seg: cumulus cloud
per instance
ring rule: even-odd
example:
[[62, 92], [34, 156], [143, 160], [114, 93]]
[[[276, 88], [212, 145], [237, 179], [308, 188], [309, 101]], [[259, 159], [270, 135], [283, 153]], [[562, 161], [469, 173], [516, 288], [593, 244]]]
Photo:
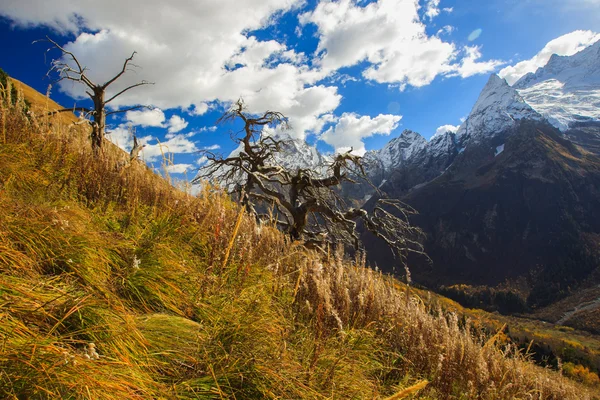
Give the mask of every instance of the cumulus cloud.
[[169, 119], [169, 121], [167, 125], [168, 129], [168, 133], [172, 134], [180, 131], [184, 129], [188, 126], [188, 122], [180, 116], [174, 115]]
[[196, 165], [201, 166], [205, 165], [208, 161], [208, 157], [206, 156], [201, 156], [200, 158], [195, 161]]
[[[323, 71], [331, 71], [354, 65], [366, 60], [369, 65], [362, 73], [365, 78], [381, 83], [397, 84], [401, 89], [407, 85], [418, 87], [430, 84], [437, 76], [451, 74], [461, 66], [455, 62], [461, 53], [453, 43], [445, 42], [437, 36], [427, 36], [425, 24], [419, 19], [419, 2], [412, 0], [381, 0], [362, 6], [350, 0], [342, 0], [335, 2], [324, 1], [319, 3], [315, 10], [304, 13], [298, 18], [302, 26], [311, 23], [317, 25], [319, 40], [314, 62], [322, 67]], [[439, 0], [426, 2], [426, 15], [432, 16], [439, 14]]]
[[462, 78], [466, 78], [475, 75], [486, 73], [490, 73], [500, 66], [505, 64], [505, 62], [497, 60], [490, 60], [483, 62], [478, 61], [482, 56], [480, 46], [465, 46], [464, 51], [465, 56], [462, 59], [459, 65], [454, 66], [454, 72], [450, 73], [449, 76], [459, 76]]
[[570, 56], [582, 50], [586, 47], [600, 40], [600, 34], [592, 31], [577, 30], [559, 37], [548, 42], [543, 49], [530, 59], [519, 62], [513, 66], [509, 66], [501, 70], [499, 75], [507, 81], [511, 85], [518, 81], [521, 77], [531, 72], [535, 72], [539, 67], [544, 67], [553, 54], [564, 56]]
[[459, 125], [456, 126], [452, 125], [444, 125], [437, 128], [435, 133], [432, 137], [432, 138], [438, 136], [446, 134], [448, 132], [455, 133], [459, 130]]
[[129, 152], [133, 146], [133, 137], [131, 132], [129, 128], [125, 124], [121, 124], [115, 128], [107, 131], [106, 136], [107, 139], [125, 151]]
[[450, 25], [447, 25], [438, 30], [436, 34], [438, 37], [445, 34], [448, 35], [455, 31], [456, 29], [456, 28]]
[[[171, 136], [168, 140], [159, 143], [157, 139], [151, 136], [138, 137], [139, 142], [146, 145], [141, 151], [141, 156], [145, 161], [152, 162], [158, 161], [162, 158], [162, 154], [187, 154], [196, 152], [199, 150], [196, 144], [185, 135], [181, 134], [176, 134]], [[120, 124], [115, 128], [108, 131], [106, 136], [108, 140], [115, 144], [125, 151], [129, 152], [133, 146], [133, 136], [129, 127], [125, 124]]]
[[428, 0], [426, 4], [425, 15], [431, 20], [440, 14], [439, 3], [440, 5], [440, 0]]
[[[489, 70], [489, 65], [475, 57], [468, 66], [460, 59], [462, 50], [436, 36], [428, 36], [423, 21], [449, 9], [440, 9], [440, 0], [428, 0], [423, 13], [417, 0], [379, 0], [368, 3], [349, 0], [319, 2], [315, 9], [299, 16], [298, 34], [307, 23], [317, 25], [318, 48], [313, 60], [308, 61], [306, 55], [293, 49], [280, 40], [262, 40], [249, 33], [273, 24], [280, 15], [305, 5], [305, 0], [226, 0], [175, 2], [152, 0], [116, 1], [62, 0], [48, 8], [46, 0], [5, 0], [0, 5], [0, 14], [20, 27], [47, 26], [74, 37], [63, 46], [77, 55], [82, 64], [89, 67], [89, 77], [96, 82], [103, 82], [118, 73], [124, 60], [136, 50], [135, 64], [141, 66], [131, 70], [112, 86], [110, 95], [142, 80], [156, 83], [128, 91], [110, 103], [115, 107], [147, 104], [157, 108], [129, 114], [125, 117], [134, 125], [167, 128], [169, 141], [185, 138], [179, 134], [188, 122], [176, 115], [167, 121], [163, 110], [179, 108], [194, 116], [206, 114], [211, 108], [224, 106], [242, 97], [254, 113], [275, 109], [290, 117], [293, 137], [304, 138], [309, 133], [320, 134], [343, 99], [336, 86], [350, 80], [343, 75], [327, 81], [341, 68], [367, 61], [362, 73], [368, 80], [400, 86], [424, 86], [440, 75], [471, 76], [461, 70], [477, 73]], [[61, 90], [79, 99], [84, 96], [82, 88], [71, 84], [62, 84]]]
[[[136, 104], [150, 104], [162, 109], [180, 108], [187, 110], [193, 115], [202, 115], [210, 109], [209, 104], [233, 102], [242, 96], [255, 112], [273, 109], [288, 112], [299, 136], [319, 129], [319, 116], [334, 110], [339, 105], [340, 97], [335, 86], [314, 89], [313, 84], [325, 76], [322, 71], [305, 65], [303, 55], [274, 40], [260, 40], [247, 33], [271, 25], [279, 15], [303, 4], [303, 0], [235, 0], [175, 2], [133, 0], [125, 2], [114, 0], [95, 2], [88, 0], [65, 0], [48, 7], [45, 0], [16, 1], [9, 0], [0, 4], [0, 14], [22, 27], [45, 25], [63, 32], [72, 32], [76, 38], [63, 47], [76, 54], [83, 65], [90, 66], [89, 74], [93, 81], [102, 82], [117, 73], [125, 58], [137, 50], [134, 62], [142, 67], [129, 72], [111, 87], [113, 93], [141, 79], [156, 83], [129, 91], [113, 101], [113, 106], [124, 106]], [[62, 90], [75, 97], [83, 97], [83, 91], [75, 85], [63, 85]]]
[[125, 115], [125, 119], [134, 126], [166, 128], [167, 132], [166, 138], [170, 138], [174, 137], [176, 133], [184, 129], [188, 126], [188, 122], [183, 118], [177, 115], [172, 115], [167, 122], [164, 112], [158, 108], [153, 108], [155, 109], [132, 111], [128, 111]]
[[440, 10], [440, 0], [427, 0], [427, 1], [425, 5], [425, 11], [424, 15], [430, 20], [432, 20], [439, 15], [442, 11], [447, 13], [451, 13], [453, 12], [453, 8], [451, 7], [447, 7]]
[[376, 134], [389, 135], [397, 126], [402, 117], [398, 115], [381, 114], [376, 117], [372, 118], [368, 116], [359, 116], [353, 113], [345, 113], [338, 119], [336, 124], [325, 131], [321, 136], [322, 140], [334, 147], [336, 152], [348, 151], [352, 147], [354, 154], [363, 155], [366, 151], [365, 146], [362, 140]]
[[200, 116], [206, 113], [209, 109], [209, 105], [203, 102], [202, 102], [198, 104], [194, 104], [194, 105], [190, 107], [189, 113], [194, 116]]
[[194, 167], [193, 165], [189, 164], [173, 164], [167, 166], [167, 171], [170, 173], [175, 173], [182, 174], [189, 170], [193, 169]]
[[141, 150], [142, 157], [145, 161], [154, 162], [160, 160], [163, 154], [185, 154], [194, 153], [199, 150], [196, 144], [184, 135], [178, 134], [171, 137], [166, 141], [160, 143], [154, 138], [148, 138], [141, 142], [147, 145]]
[[199, 129], [199, 132], [213, 132], [217, 130], [217, 126], [206, 127], [206, 126]]
[[150, 127], [162, 127], [165, 120], [165, 116], [162, 110], [156, 108], [148, 110], [132, 111], [128, 111], [125, 115], [125, 119], [130, 122], [135, 126]]

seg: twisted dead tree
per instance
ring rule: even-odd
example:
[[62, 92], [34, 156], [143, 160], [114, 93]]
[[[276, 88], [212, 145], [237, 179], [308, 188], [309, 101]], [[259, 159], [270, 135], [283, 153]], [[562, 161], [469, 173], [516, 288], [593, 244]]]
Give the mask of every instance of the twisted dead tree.
[[50, 112], [52, 114], [66, 112], [74, 112], [78, 111], [82, 113], [92, 127], [91, 138], [92, 147], [96, 153], [101, 149], [104, 138], [106, 126], [106, 117], [111, 115], [148, 107], [149, 106], [139, 105], [123, 109], [115, 109], [108, 111], [106, 109], [109, 104], [117, 98], [130, 90], [140, 86], [154, 84], [144, 80], [128, 86], [107, 98], [107, 89], [133, 67], [137, 67], [132, 61], [136, 53], [135, 51], [125, 60], [121, 69], [117, 74], [103, 83], [99, 84], [92, 81], [87, 74], [87, 67], [84, 67], [73, 53], [67, 50], [49, 37], [44, 39], [53, 45], [46, 51], [57, 50], [61, 51], [61, 57], [52, 61], [50, 69], [47, 74], [48, 76], [52, 73], [58, 73], [58, 79], [53, 82], [56, 83], [67, 80], [82, 84], [86, 87], [86, 93], [93, 103], [93, 107], [77, 107], [65, 108]]
[[243, 206], [260, 220], [275, 220], [278, 226], [294, 240], [302, 240], [308, 245], [319, 246], [325, 243], [350, 245], [357, 250], [361, 245], [356, 225], [360, 222], [365, 229], [384, 241], [404, 264], [408, 252], [424, 252], [420, 241], [421, 231], [409, 224], [409, 217], [415, 211], [397, 200], [381, 198], [375, 205], [372, 211], [348, 207], [340, 193], [339, 188], [342, 182], [356, 183], [357, 176], [367, 179], [359, 157], [349, 152], [336, 155], [320, 172], [301, 168], [293, 169], [287, 168], [282, 161], [286, 150], [289, 146], [289, 140], [266, 134], [264, 128], [289, 129], [288, 120], [280, 113], [270, 111], [255, 118], [245, 110], [243, 101], [239, 100], [233, 107], [220, 118], [219, 122], [241, 120], [244, 128], [231, 135], [239, 147], [227, 157], [208, 151], [202, 152], [208, 161], [199, 171], [195, 181], [215, 181], [241, 202]]

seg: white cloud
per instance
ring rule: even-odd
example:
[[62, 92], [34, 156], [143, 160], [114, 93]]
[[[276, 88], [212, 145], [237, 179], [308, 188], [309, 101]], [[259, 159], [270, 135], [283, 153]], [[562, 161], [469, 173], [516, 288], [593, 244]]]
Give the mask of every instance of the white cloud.
[[534, 72], [539, 68], [545, 66], [548, 61], [553, 54], [557, 54], [563, 56], [570, 56], [582, 50], [586, 47], [600, 40], [600, 33], [589, 31], [578, 30], [559, 37], [547, 43], [543, 49], [530, 59], [522, 61], [513, 66], [506, 67], [500, 71], [499, 75], [507, 81], [511, 86], [523, 76], [530, 72]]
[[471, 46], [473, 47], [466, 46], [464, 49], [465, 55], [458, 66], [455, 66], [455, 72], [450, 73], [449, 76], [459, 76], [462, 78], [466, 78], [474, 75], [492, 72], [498, 67], [505, 64], [504, 62], [497, 60], [491, 60], [483, 62], [478, 62], [482, 55], [479, 46]]
[[183, 118], [177, 115], [172, 115], [167, 122], [164, 112], [158, 108], [136, 111], [128, 111], [125, 115], [125, 119], [134, 126], [166, 128], [167, 132], [166, 137], [170, 138], [174, 137], [176, 133], [184, 129], [188, 126], [188, 122]]
[[438, 127], [435, 133], [432, 137], [432, 138], [440, 135], [443, 135], [448, 132], [456, 133], [458, 131], [459, 127], [460, 126], [448, 125], [444, 125], [439, 127]]
[[131, 132], [129, 128], [124, 124], [122, 124], [113, 129], [107, 130], [106, 137], [107, 139], [125, 151], [129, 152], [133, 146], [133, 137]]
[[426, 6], [425, 15], [431, 20], [440, 14], [439, 3], [440, 5], [440, 0], [428, 0], [426, 4]]
[[[149, 104], [162, 109], [181, 108], [195, 115], [201, 115], [209, 111], [210, 105], [236, 101], [241, 95], [256, 113], [272, 109], [288, 112], [299, 136], [305, 135], [307, 131], [318, 130], [320, 115], [333, 111], [339, 105], [340, 97], [335, 86], [314, 89], [312, 85], [325, 76], [322, 71], [302, 64], [305, 56], [289, 48], [283, 43], [272, 40], [262, 41], [247, 33], [273, 24], [277, 16], [303, 4], [304, 0], [227, 0], [175, 2], [131, 0], [126, 2], [114, 0], [99, 2], [88, 0], [63, 0], [48, 8], [46, 0], [32, 0], [26, 1], [8, 0], [0, 4], [0, 13], [22, 27], [44, 25], [75, 34], [75, 40], [64, 45], [66, 49], [76, 54], [83, 65], [89, 66], [90, 79], [102, 83], [117, 72], [126, 57], [137, 50], [134, 62], [142, 67], [129, 72], [111, 87], [113, 93], [142, 79], [156, 83], [130, 90], [112, 102], [114, 106]], [[76, 85], [61, 85], [62, 90], [73, 96], [83, 96], [83, 91]], [[82, 33], [83, 29], [95, 33]]]
[[[212, 0], [180, 2], [167, 2], [156, 0], [103, 1], [81, 0], [61, 0], [48, 7], [47, 0], [7, 0], [0, 3], [0, 14], [21, 27], [45, 26], [73, 34], [74, 39], [63, 46], [76, 54], [83, 65], [88, 66], [90, 79], [101, 82], [117, 74], [126, 58], [136, 51], [135, 64], [141, 66], [130, 71], [112, 86], [109, 95], [143, 79], [155, 83], [128, 91], [110, 103], [116, 106], [147, 104], [159, 108], [152, 113], [129, 114], [127, 118], [136, 125], [168, 128], [169, 141], [179, 138], [184, 119], [165, 119], [163, 110], [180, 108], [192, 115], [202, 115], [215, 108], [244, 97], [250, 112], [281, 111], [290, 118], [294, 136], [302, 138], [311, 133], [320, 134], [342, 100], [335, 82], [323, 83], [323, 79], [334, 74], [339, 68], [367, 61], [363, 76], [376, 82], [393, 84], [399, 87], [428, 85], [436, 76], [453, 74], [461, 67], [460, 50], [453, 44], [427, 34], [417, 0], [378, 0], [368, 4], [347, 0], [319, 2], [315, 10], [300, 16], [299, 34], [307, 23], [317, 24], [319, 57], [309, 64], [304, 54], [295, 51], [279, 40], [261, 40], [248, 33], [272, 25], [279, 15], [304, 5], [304, 0]], [[77, 85], [63, 84], [60, 89], [74, 97], [83, 97], [83, 92]], [[439, 0], [430, 0], [431, 13], [439, 12]]]
[[363, 155], [366, 150], [362, 140], [375, 134], [389, 135], [397, 126], [402, 117], [397, 115], [381, 114], [376, 117], [372, 118], [368, 116], [359, 116], [353, 113], [344, 113], [337, 121], [336, 125], [331, 127], [322, 134], [320, 139], [333, 146], [336, 152], [348, 151], [352, 147], [354, 154]]
[[184, 120], [181, 116], [173, 115], [169, 120], [168, 125], [167, 123], [168, 129], [168, 133], [172, 134], [180, 131], [184, 129], [188, 126], [188, 122]]
[[[315, 10], [302, 14], [299, 18], [301, 25], [312, 23], [318, 27], [319, 41], [314, 62], [322, 67], [324, 71], [333, 71], [343, 67], [353, 66], [365, 60], [370, 64], [363, 72], [363, 76], [376, 82], [396, 84], [402, 89], [407, 85], [418, 87], [430, 84], [439, 75], [452, 74], [460, 66], [456, 62], [460, 52], [453, 43], [445, 42], [436, 36], [427, 36], [425, 24], [420, 20], [418, 2], [414, 0], [381, 0], [370, 3], [362, 7], [350, 0], [341, 0], [336, 2], [324, 1], [319, 3]], [[427, 3], [430, 16], [438, 12], [439, 1], [432, 1]]]
[[195, 161], [196, 165], [201, 166], [205, 165], [208, 161], [208, 157], [204, 156], [201, 156], [200, 158]]
[[436, 34], [438, 37], [444, 34], [450, 35], [448, 34], [450, 34], [456, 30], [456, 28], [450, 25], [447, 25], [438, 30]]
[[185, 135], [180, 134], [176, 134], [164, 142], [160, 142], [154, 138], [148, 138], [141, 141], [147, 145], [141, 150], [142, 158], [146, 161], [153, 162], [161, 159], [163, 154], [167, 155], [168, 153], [175, 154], [185, 154], [194, 153], [199, 150], [196, 144], [188, 139]]
[[200, 116], [206, 113], [209, 109], [209, 105], [203, 102], [201, 102], [201, 103], [193, 105], [190, 110], [189, 113], [194, 116]]
[[452, 7], [447, 7], [440, 10], [439, 6], [440, 4], [440, 0], [427, 0], [426, 4], [425, 5], [425, 15], [429, 20], [433, 20], [436, 17], [442, 12], [450, 13], [454, 12]]
[[194, 167], [193, 165], [189, 164], [173, 164], [167, 166], [167, 171], [170, 173], [175, 173], [182, 174], [189, 170], [193, 169]]
[[125, 118], [135, 126], [150, 127], [162, 127], [165, 120], [165, 116], [162, 110], [155, 108], [154, 109], [137, 111], [129, 111], [125, 114]]
[[206, 127], [206, 126], [199, 129], [199, 132], [205, 132], [210, 131], [208, 132], [213, 132], [217, 130], [217, 126]]
[[221, 147], [220, 145], [216, 144], [209, 146], [203, 148], [203, 150], [211, 151], [220, 149]]

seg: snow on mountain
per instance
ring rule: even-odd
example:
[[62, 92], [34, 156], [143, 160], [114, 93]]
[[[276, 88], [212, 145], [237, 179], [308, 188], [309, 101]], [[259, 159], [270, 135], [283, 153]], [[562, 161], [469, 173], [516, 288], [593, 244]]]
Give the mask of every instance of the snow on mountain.
[[299, 169], [310, 169], [318, 174], [325, 175], [327, 166], [331, 162], [330, 158], [321, 154], [314, 146], [309, 145], [306, 141], [295, 139], [286, 136], [280, 137], [277, 138], [284, 141], [281, 152], [274, 155], [274, 162], [282, 166], [291, 171], [296, 171]]
[[389, 142], [380, 150], [367, 152], [364, 157], [365, 164], [368, 165], [377, 162], [383, 170], [388, 171], [401, 165], [411, 159], [417, 154], [424, 149], [428, 142], [419, 134], [410, 130], [404, 130], [400, 136], [393, 139]]
[[457, 148], [456, 139], [456, 134], [451, 131], [447, 131], [443, 133], [437, 133], [433, 136], [431, 138], [427, 145], [427, 152], [436, 155], [450, 154]]
[[468, 139], [477, 142], [484, 138], [504, 131], [514, 126], [520, 119], [540, 120], [544, 118], [530, 106], [529, 106], [515, 89], [508, 85], [506, 81], [493, 73], [482, 91], [469, 116], [459, 128], [457, 132], [457, 137], [463, 145]]
[[554, 54], [545, 66], [539, 69], [534, 73], [529, 73], [516, 82], [513, 86], [528, 104], [561, 131], [565, 131], [576, 122], [589, 121], [600, 121], [600, 40], [573, 56], [559, 56]]
[[[363, 165], [372, 182], [377, 185], [382, 185], [400, 168], [413, 177], [411, 185], [420, 180], [429, 180], [442, 173], [467, 146], [480, 143], [504, 133], [513, 128], [523, 119], [538, 121], [546, 120], [565, 132], [574, 122], [600, 120], [600, 41], [574, 55], [566, 57], [553, 55], [546, 66], [524, 76], [511, 87], [506, 81], [495, 74], [491, 75], [467, 119], [457, 128], [449, 125], [442, 127], [428, 141], [419, 134], [410, 130], [406, 130], [386, 144], [382, 149], [368, 152], [363, 156]], [[311, 169], [319, 174], [326, 174], [331, 158], [320, 154], [316, 148], [304, 142], [281, 136], [288, 141], [282, 152], [276, 155], [275, 162], [293, 171], [299, 168]], [[503, 145], [494, 144], [492, 148], [496, 156], [504, 151]], [[241, 150], [236, 148], [232, 155]]]

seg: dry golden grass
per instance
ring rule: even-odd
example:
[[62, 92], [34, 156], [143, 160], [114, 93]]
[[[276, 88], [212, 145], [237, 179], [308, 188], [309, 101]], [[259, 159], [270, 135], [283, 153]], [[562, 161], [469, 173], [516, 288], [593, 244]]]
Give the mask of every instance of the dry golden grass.
[[180, 399], [184, 398], [225, 399], [273, 398], [278, 399], [399, 398], [450, 399], [594, 399], [590, 389], [532, 364], [511, 346], [500, 346], [470, 329], [470, 322], [426, 304], [416, 291], [410, 294], [396, 281], [366, 267], [361, 256], [351, 261], [334, 249], [325, 257], [287, 240], [271, 225], [258, 225], [218, 190], [207, 189], [196, 198], [175, 188], [137, 161], [127, 166], [127, 155], [110, 145], [97, 157], [92, 153], [84, 126], [73, 127], [56, 117], [45, 119], [23, 115], [22, 109], [3, 101], [0, 110], [6, 133], [0, 152], [0, 397], [10, 399]]

